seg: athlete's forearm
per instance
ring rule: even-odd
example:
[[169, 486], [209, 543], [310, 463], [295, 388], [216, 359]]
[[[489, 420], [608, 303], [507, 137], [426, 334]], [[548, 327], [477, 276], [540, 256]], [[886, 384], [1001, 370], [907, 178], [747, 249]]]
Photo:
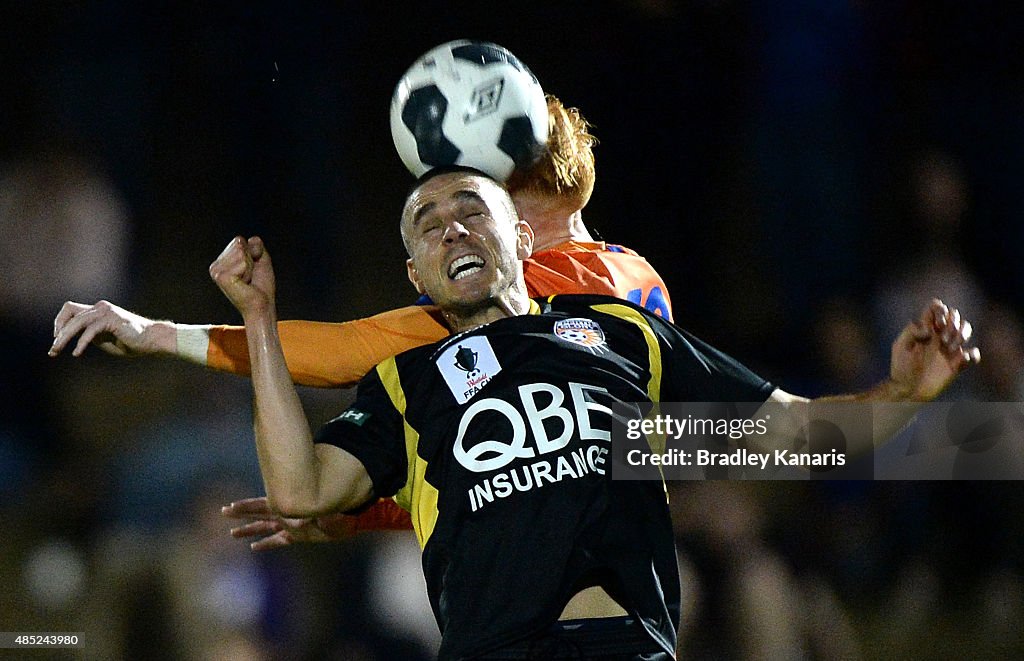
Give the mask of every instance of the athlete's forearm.
[[[314, 446], [309, 424], [286, 366], [272, 309], [251, 314], [246, 317], [246, 334], [251, 364], [254, 396], [254, 427], [258, 457], [270, 506], [281, 514], [294, 517], [307, 517], [336, 509], [350, 509], [364, 502], [370, 493], [368, 481], [360, 478], [361, 466], [347, 453], [339, 460], [339, 449], [328, 446]], [[330, 453], [330, 461], [324, 453]]]
[[312, 435], [298, 396], [287, 371], [273, 314], [268, 312], [246, 318], [246, 333], [254, 397], [253, 414], [257, 453], [269, 503], [277, 512], [293, 514], [299, 505], [315, 501], [319, 490], [316, 479], [318, 464], [313, 447]]
[[[922, 402], [912, 401], [905, 389], [888, 380], [872, 388], [861, 392], [808, 399], [775, 389], [764, 408], [754, 416], [765, 424], [765, 433], [751, 433], [746, 437], [752, 448], [759, 451], [769, 451], [793, 449], [795, 443], [801, 439], [814, 448], [819, 444], [815, 435], [833, 433], [837, 430], [847, 430], [852, 435], [847, 440], [847, 453], [850, 459], [866, 454], [887, 442], [912, 422]], [[870, 411], [857, 404], [871, 404]], [[869, 419], [871, 424], [870, 430], [865, 425]]]
[[[841, 406], [827, 406], [833, 404], [853, 403], [870, 404], [879, 404], [872, 407], [871, 413], [872, 425], [872, 445], [876, 448], [884, 444], [909, 425], [924, 402], [913, 400], [910, 389], [888, 379], [868, 390], [858, 393], [820, 397], [811, 401], [816, 414], [826, 411], [835, 411], [834, 417], [841, 418], [845, 409]], [[828, 420], [841, 427], [842, 419]]]

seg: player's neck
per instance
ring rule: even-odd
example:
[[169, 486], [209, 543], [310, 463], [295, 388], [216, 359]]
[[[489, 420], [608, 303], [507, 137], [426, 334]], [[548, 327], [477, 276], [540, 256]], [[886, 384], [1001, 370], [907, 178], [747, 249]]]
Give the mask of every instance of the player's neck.
[[539, 252], [570, 241], [585, 242], [593, 242], [594, 238], [583, 223], [581, 210], [568, 208], [563, 205], [553, 204], [545, 197], [517, 195], [514, 199], [518, 211], [522, 219], [529, 223], [535, 234], [533, 252]]
[[500, 319], [529, 313], [530, 301], [524, 283], [520, 282], [512, 286], [502, 294], [480, 305], [469, 308], [452, 307], [441, 311], [447, 323], [454, 333], [463, 332]]
[[580, 210], [567, 217], [555, 218], [548, 220], [542, 220], [537, 224], [546, 229], [538, 229], [533, 220], [528, 220], [535, 233], [535, 238], [533, 252], [539, 252], [567, 242], [594, 242], [594, 238], [583, 223]]

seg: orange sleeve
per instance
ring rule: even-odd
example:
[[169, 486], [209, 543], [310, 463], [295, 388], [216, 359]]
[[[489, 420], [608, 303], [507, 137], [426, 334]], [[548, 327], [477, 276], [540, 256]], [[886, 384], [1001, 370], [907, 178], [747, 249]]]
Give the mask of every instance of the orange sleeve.
[[[278, 326], [287, 365], [294, 382], [303, 385], [321, 387], [344, 387], [354, 385], [380, 362], [401, 352], [443, 339], [449, 332], [438, 309], [434, 306], [409, 306], [362, 319], [340, 323], [301, 321], [281, 321]], [[215, 326], [210, 329], [207, 362], [208, 367], [241, 375], [250, 375], [249, 355], [244, 326]]]
[[353, 532], [360, 532], [370, 530], [401, 530], [412, 529], [410, 513], [400, 507], [391, 499], [380, 499], [365, 511], [356, 516]]

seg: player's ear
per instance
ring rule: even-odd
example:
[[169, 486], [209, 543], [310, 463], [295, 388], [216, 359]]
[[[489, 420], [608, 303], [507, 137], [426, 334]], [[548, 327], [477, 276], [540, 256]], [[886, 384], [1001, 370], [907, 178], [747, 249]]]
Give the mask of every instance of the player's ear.
[[424, 295], [426, 292], [420, 279], [413, 262], [412, 258], [408, 258], [406, 263], [407, 265], [407, 277], [420, 295]]
[[518, 220], [516, 228], [517, 232], [517, 257], [520, 259], [525, 259], [531, 256], [533, 248], [535, 236], [532, 227], [524, 220]]

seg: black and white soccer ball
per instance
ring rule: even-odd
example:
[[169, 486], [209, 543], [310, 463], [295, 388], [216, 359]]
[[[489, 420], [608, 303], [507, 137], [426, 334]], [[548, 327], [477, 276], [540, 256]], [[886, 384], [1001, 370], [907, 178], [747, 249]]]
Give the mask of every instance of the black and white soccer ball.
[[492, 43], [457, 39], [435, 47], [419, 58], [401, 78], [393, 94], [390, 113], [392, 137], [399, 155], [412, 174], [418, 177], [434, 167], [465, 166], [481, 170], [503, 183], [515, 168], [530, 166], [543, 152], [548, 132], [547, 106], [541, 86], [530, 70], [505, 48]]

